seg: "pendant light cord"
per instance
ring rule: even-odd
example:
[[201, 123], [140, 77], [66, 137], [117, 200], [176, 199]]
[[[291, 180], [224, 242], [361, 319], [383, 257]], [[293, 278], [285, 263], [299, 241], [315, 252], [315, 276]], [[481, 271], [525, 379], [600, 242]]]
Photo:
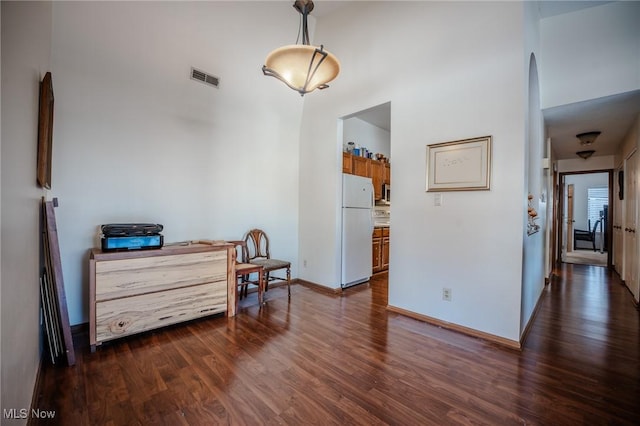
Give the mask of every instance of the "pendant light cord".
[[308, 26], [307, 19], [308, 13], [313, 10], [314, 6], [312, 0], [298, 0], [294, 3], [293, 7], [300, 13], [301, 17], [298, 34], [296, 41], [296, 44], [298, 44], [300, 40], [300, 36], [302, 33], [302, 40], [301, 44], [306, 45], [310, 45], [308, 30]]

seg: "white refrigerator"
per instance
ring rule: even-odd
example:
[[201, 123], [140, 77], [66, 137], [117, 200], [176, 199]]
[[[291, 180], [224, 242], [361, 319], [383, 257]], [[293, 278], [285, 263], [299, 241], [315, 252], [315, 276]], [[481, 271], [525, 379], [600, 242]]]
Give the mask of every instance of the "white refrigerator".
[[372, 242], [373, 220], [372, 214], [374, 199], [372, 179], [343, 173], [342, 232], [342, 266], [341, 287], [343, 288], [362, 283], [368, 281], [372, 273]]

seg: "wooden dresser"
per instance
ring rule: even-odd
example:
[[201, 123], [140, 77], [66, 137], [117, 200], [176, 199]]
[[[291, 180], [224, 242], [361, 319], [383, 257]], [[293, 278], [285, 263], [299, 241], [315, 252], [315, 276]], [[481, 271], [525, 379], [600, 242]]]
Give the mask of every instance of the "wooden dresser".
[[235, 316], [236, 287], [234, 274], [235, 250], [234, 245], [223, 243], [215, 245], [197, 243], [181, 246], [168, 246], [161, 249], [126, 252], [105, 252], [94, 248], [90, 254], [90, 343], [92, 351], [103, 342], [156, 328], [226, 311], [227, 316]]

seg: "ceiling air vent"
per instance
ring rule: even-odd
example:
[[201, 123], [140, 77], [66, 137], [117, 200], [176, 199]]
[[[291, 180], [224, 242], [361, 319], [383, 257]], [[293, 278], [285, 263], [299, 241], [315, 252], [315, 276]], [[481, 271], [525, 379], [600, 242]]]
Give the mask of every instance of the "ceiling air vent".
[[219, 78], [201, 71], [191, 67], [191, 79], [199, 81], [211, 86], [218, 88], [219, 84]]

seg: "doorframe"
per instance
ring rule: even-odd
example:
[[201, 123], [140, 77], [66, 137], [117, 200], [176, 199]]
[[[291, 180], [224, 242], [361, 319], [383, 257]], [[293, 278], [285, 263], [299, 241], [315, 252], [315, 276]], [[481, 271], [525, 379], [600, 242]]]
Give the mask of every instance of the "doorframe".
[[[563, 227], [563, 236], [565, 240], [565, 255], [572, 251], [573, 253], [576, 242], [573, 236], [574, 231], [575, 227], [574, 222], [575, 224], [575, 184], [566, 184], [567, 191], [566, 195], [567, 203], [567, 213], [566, 234]], [[590, 231], [590, 226], [587, 226], [587, 230]]]
[[562, 223], [564, 211], [565, 197], [565, 176], [583, 174], [608, 173], [608, 196], [609, 204], [607, 218], [606, 239], [607, 249], [607, 268], [611, 269], [613, 265], [612, 250], [612, 238], [613, 226], [612, 222], [613, 214], [613, 189], [614, 169], [599, 169], [597, 170], [560, 172], [559, 174], [557, 191], [558, 195], [558, 206], [554, 222], [556, 227], [555, 237], [556, 239], [554, 265], [562, 264], [562, 246], [563, 242], [562, 233]]
[[559, 203], [558, 204], [559, 196], [559, 176], [555, 163], [552, 168], [553, 172], [552, 187], [552, 206], [551, 219], [550, 248], [551, 251], [550, 256], [546, 261], [550, 263], [549, 268], [549, 275], [546, 281], [547, 285], [552, 280], [556, 269], [556, 261], [558, 249], [557, 226], [556, 220]]

